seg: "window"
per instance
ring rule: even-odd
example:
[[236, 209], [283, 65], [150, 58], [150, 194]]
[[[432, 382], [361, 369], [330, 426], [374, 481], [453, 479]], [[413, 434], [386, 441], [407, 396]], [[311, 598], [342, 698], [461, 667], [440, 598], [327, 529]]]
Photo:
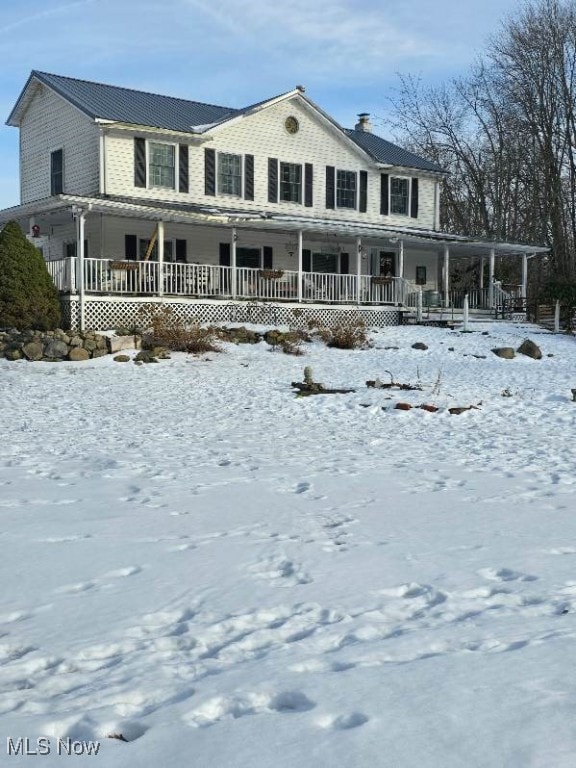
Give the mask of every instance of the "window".
[[169, 144], [149, 143], [149, 182], [150, 186], [169, 188], [174, 190], [175, 182], [175, 147]]
[[63, 194], [63, 150], [60, 149], [52, 152], [51, 151], [50, 160], [51, 195]]
[[242, 194], [242, 160], [240, 155], [229, 154], [225, 153], [218, 153], [218, 190], [220, 194], [226, 194], [240, 197]]
[[313, 253], [311, 261], [311, 271], [314, 272], [328, 274], [334, 274], [338, 273], [338, 256], [334, 254]]
[[390, 181], [390, 213], [393, 214], [408, 215], [409, 209], [409, 180], [405, 178], [400, 178], [392, 177]]
[[347, 208], [356, 209], [356, 191], [357, 181], [355, 172], [338, 170], [336, 176], [336, 205], [340, 208]]
[[260, 248], [238, 247], [236, 251], [236, 263], [237, 267], [251, 268], [255, 268], [257, 269], [261, 267], [261, 252]]
[[[164, 240], [164, 262], [174, 262], [174, 242], [171, 240]], [[150, 239], [139, 239], [139, 252], [138, 259], [144, 262], [150, 242]], [[151, 254], [149, 258], [150, 261], [158, 261], [158, 242], [156, 241], [153, 246]]]
[[282, 162], [280, 165], [280, 201], [301, 203], [302, 199], [302, 166], [298, 164], [286, 163]]

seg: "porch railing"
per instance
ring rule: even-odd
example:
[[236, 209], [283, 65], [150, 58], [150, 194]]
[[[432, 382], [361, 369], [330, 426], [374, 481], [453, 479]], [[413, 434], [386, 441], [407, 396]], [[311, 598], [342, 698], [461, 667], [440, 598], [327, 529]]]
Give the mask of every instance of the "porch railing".
[[58, 259], [60, 260], [47, 261], [46, 266], [57, 290], [61, 292], [76, 291], [76, 260], [71, 258]]
[[[235, 271], [229, 266], [164, 262], [162, 266], [156, 261], [128, 261], [88, 258], [84, 260], [84, 291], [89, 294], [179, 296], [209, 298], [232, 298], [271, 301], [298, 301], [300, 296], [303, 302], [355, 304], [403, 304], [410, 294], [411, 284], [403, 278], [379, 278], [366, 275], [346, 274], [303, 272], [299, 287], [299, 272], [292, 270], [270, 270], [239, 267]], [[77, 292], [79, 285], [77, 278], [77, 259], [68, 258], [46, 263], [57, 288], [61, 291]]]

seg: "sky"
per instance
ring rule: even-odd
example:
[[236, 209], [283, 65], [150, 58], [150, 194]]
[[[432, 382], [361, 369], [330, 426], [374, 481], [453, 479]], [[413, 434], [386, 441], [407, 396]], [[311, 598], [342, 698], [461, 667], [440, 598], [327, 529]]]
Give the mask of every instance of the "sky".
[[0, 209], [19, 203], [18, 130], [4, 125], [32, 69], [232, 107], [241, 107], [305, 85], [307, 95], [345, 127], [353, 127], [359, 112], [370, 112], [376, 131], [386, 137], [385, 116], [401, 75], [412, 75], [431, 85], [464, 74], [484, 48], [490, 35], [497, 34], [507, 16], [519, 8], [521, 0], [408, 0], [404, 4], [381, 0], [286, 0], [282, 3], [265, 0], [115, 0], [0, 0], [0, 116]]

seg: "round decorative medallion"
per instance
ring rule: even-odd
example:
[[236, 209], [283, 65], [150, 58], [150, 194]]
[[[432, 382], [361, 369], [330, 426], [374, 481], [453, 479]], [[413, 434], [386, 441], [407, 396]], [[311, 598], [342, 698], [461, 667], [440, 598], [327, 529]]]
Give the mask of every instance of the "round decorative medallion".
[[285, 127], [288, 133], [293, 134], [297, 133], [299, 129], [299, 124], [297, 119], [292, 116], [288, 116], [285, 121]]

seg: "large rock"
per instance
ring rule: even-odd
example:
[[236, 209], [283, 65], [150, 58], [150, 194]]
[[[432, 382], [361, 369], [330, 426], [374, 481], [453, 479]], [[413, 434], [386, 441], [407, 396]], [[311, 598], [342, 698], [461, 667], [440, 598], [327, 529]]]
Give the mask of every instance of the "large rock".
[[529, 357], [536, 360], [540, 360], [542, 357], [542, 353], [540, 347], [532, 341], [526, 338], [517, 350], [518, 353]]
[[68, 356], [69, 348], [67, 344], [58, 339], [52, 338], [44, 345], [43, 356], [50, 359], [63, 359]]
[[511, 359], [515, 358], [515, 350], [510, 347], [503, 347], [497, 348], [492, 349], [492, 352], [499, 357], [505, 359]]
[[31, 361], [38, 361], [42, 359], [44, 352], [42, 343], [36, 342], [30, 342], [23, 345], [22, 350], [26, 358]]
[[89, 351], [81, 347], [71, 347], [69, 354], [69, 359], [72, 361], [82, 361], [90, 359], [90, 355]]

